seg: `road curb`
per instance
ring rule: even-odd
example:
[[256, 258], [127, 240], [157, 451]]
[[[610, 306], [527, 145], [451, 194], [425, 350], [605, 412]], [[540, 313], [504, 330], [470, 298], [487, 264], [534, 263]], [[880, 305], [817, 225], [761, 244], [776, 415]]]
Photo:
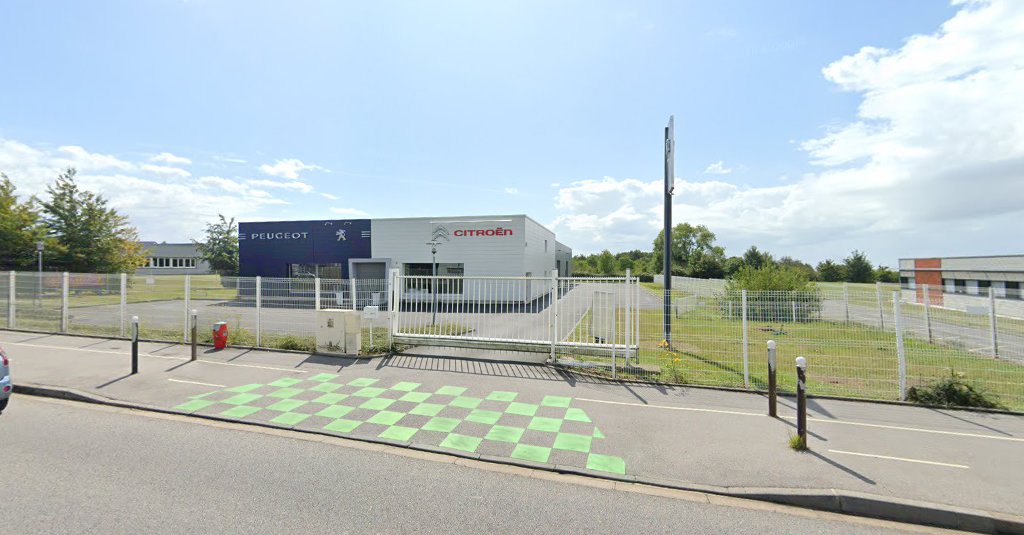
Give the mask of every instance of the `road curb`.
[[711, 485], [681, 483], [672, 480], [641, 476], [608, 474], [577, 467], [510, 459], [487, 455], [461, 453], [436, 447], [321, 432], [275, 425], [267, 422], [251, 422], [190, 413], [108, 398], [70, 388], [33, 384], [16, 384], [13, 391], [18, 394], [53, 398], [224, 422], [340, 438], [360, 442], [406, 449], [495, 464], [499, 464], [652, 487], [768, 502], [836, 513], [981, 533], [1024, 535], [1024, 516], [926, 502], [837, 489], [803, 489], [779, 487], [722, 487]]

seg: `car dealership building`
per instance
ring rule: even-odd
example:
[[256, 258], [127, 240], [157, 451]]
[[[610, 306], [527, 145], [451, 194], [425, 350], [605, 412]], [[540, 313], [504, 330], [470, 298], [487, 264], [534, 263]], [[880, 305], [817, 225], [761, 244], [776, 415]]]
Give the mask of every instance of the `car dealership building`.
[[555, 270], [563, 277], [571, 274], [571, 249], [556, 241], [554, 233], [525, 215], [446, 217], [259, 222], [239, 223], [239, 247], [240, 275], [289, 278], [362, 279], [386, 279], [390, 269], [397, 267], [403, 275], [432, 275], [432, 248], [436, 249], [437, 276], [469, 276], [543, 277]]

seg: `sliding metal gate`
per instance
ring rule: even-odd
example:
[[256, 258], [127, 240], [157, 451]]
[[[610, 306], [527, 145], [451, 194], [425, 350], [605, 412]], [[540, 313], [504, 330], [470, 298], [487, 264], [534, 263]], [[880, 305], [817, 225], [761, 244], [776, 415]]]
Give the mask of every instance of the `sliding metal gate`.
[[609, 361], [613, 367], [621, 358], [627, 363], [636, 356], [639, 343], [638, 280], [632, 277], [598, 278], [560, 278], [554, 273], [549, 277], [441, 277], [400, 275], [397, 270], [392, 270], [391, 302], [396, 304], [390, 317], [394, 343], [412, 346], [432, 346], [540, 353], [547, 353], [552, 363], [562, 357], [582, 362]]

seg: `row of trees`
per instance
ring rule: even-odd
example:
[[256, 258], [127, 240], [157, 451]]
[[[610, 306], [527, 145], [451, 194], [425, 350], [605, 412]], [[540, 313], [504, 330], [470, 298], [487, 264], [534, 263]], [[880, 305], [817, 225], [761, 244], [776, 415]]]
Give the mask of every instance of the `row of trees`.
[[18, 198], [15, 185], [6, 174], [0, 173], [0, 270], [28, 270], [36, 268], [37, 243], [43, 244], [43, 262], [48, 270], [101, 273], [132, 272], [144, 263], [145, 257], [136, 229], [128, 224], [128, 219], [109, 206], [105, 197], [82, 189], [75, 182], [76, 170], [68, 167], [47, 189], [48, 201], [33, 196], [21, 202]]
[[[770, 266], [789, 269], [801, 273], [807, 280], [863, 282], [898, 282], [898, 273], [884, 266], [873, 267], [864, 253], [855, 250], [846, 258], [838, 262], [830, 259], [819, 263], [816, 267], [788, 256], [776, 259], [772, 254], [752, 246], [740, 256], [727, 256], [724, 247], [715, 244], [716, 236], [707, 226], [682, 223], [672, 229], [670, 247], [673, 275], [700, 278], [732, 278], [743, 268], [748, 267], [756, 270]], [[637, 274], [661, 274], [663, 265], [664, 230], [655, 238], [651, 252], [635, 250], [614, 254], [607, 250], [597, 254], [574, 256], [573, 269], [575, 273], [606, 275], [621, 275], [628, 269]]]

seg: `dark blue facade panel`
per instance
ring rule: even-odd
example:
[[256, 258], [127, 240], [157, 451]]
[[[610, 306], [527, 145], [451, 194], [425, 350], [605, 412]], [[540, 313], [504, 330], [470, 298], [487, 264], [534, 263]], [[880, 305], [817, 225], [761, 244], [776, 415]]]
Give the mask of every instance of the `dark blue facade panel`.
[[289, 277], [288, 266], [292, 264], [325, 264], [340, 263], [342, 267], [342, 276], [348, 279], [348, 259], [353, 258], [371, 258], [370, 219], [348, 220], [294, 221], [239, 223], [239, 269], [242, 276]]

